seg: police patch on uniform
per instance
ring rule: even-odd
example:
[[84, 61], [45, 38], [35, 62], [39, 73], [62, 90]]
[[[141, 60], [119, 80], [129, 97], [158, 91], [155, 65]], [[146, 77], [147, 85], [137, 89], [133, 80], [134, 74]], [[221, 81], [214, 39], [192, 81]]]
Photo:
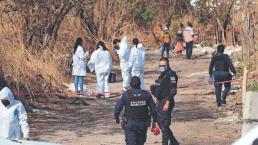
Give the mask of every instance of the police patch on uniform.
[[177, 83], [176, 80], [176, 78], [174, 77], [170, 77], [171, 82], [173, 83]]
[[131, 107], [144, 106], [146, 105], [146, 101], [131, 101], [130, 104]]

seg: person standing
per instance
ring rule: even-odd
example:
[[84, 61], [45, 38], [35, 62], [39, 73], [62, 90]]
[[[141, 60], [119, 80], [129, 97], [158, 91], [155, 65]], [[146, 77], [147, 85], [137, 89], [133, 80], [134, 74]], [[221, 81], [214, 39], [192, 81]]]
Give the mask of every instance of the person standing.
[[127, 37], [125, 37], [120, 41], [119, 39], [115, 39], [113, 42], [113, 43], [115, 50], [117, 53], [119, 57], [120, 63], [121, 72], [123, 80], [123, 90], [124, 90], [128, 89], [130, 85], [129, 86], [130, 82], [130, 76], [131, 78], [130, 74], [129, 65], [128, 61], [129, 63], [129, 59], [131, 51], [131, 50], [128, 43]]
[[96, 49], [92, 54], [88, 64], [90, 66], [94, 66], [95, 72], [96, 72], [97, 82], [96, 88], [98, 95], [97, 93], [97, 98], [103, 98], [101, 99], [109, 98], [110, 96], [110, 88], [108, 84], [108, 81], [109, 77], [112, 67], [112, 58], [105, 45], [104, 42], [100, 41], [97, 43], [97, 47]]
[[153, 128], [157, 127], [157, 114], [156, 114], [154, 101], [150, 93], [144, 90], [141, 90], [140, 86], [141, 84], [139, 77], [135, 76], [134, 75], [131, 79], [130, 83], [131, 89], [129, 89], [122, 93], [122, 97], [121, 98], [117, 103], [115, 107], [115, 119], [117, 124], [121, 123], [120, 122], [119, 115], [123, 108], [125, 108], [125, 116], [126, 120], [125, 129], [125, 137], [126, 145], [142, 145], [146, 142], [147, 134], [147, 130], [149, 126], [150, 122], [150, 114], [151, 114], [153, 121], [152, 126]]
[[[232, 76], [230, 72], [231, 72], [235, 75], [236, 75], [236, 71], [230, 58], [227, 54], [224, 54], [225, 45], [221, 44], [217, 46], [217, 52], [212, 58], [210, 63], [209, 70], [210, 77], [214, 77], [214, 84], [215, 88], [217, 105], [218, 109], [221, 109], [222, 104], [226, 104], [226, 99], [230, 90], [231, 86], [231, 84]], [[222, 86], [224, 83], [225, 89], [223, 94], [221, 98], [222, 89]], [[212, 70], [215, 68], [215, 71]]]
[[129, 60], [129, 68], [131, 71], [131, 76], [136, 76], [140, 78], [141, 84], [141, 89], [144, 89], [144, 69], [145, 57], [145, 53], [143, 45], [141, 44], [137, 38], [134, 38], [133, 41], [133, 45], [134, 45], [132, 49], [131, 47], [131, 52]]
[[155, 85], [152, 85], [150, 89], [153, 96], [157, 98], [156, 111], [157, 109], [158, 118], [157, 120], [162, 132], [162, 145], [179, 145], [179, 143], [174, 136], [169, 126], [171, 125], [171, 114], [175, 104], [174, 98], [177, 93], [177, 87], [178, 77], [176, 73], [170, 67], [168, 58], [161, 58], [159, 64], [159, 66], [161, 73], [159, 77], [155, 82]]
[[183, 34], [184, 26], [181, 22], [180, 24], [180, 29], [177, 33], [176, 38], [177, 42], [175, 48], [176, 46], [176, 51], [178, 56], [182, 56], [182, 53], [184, 49], [184, 43], [183, 45], [184, 41]]
[[[82, 94], [83, 92], [84, 78], [86, 75], [86, 60], [88, 56], [89, 55], [87, 51], [85, 53], [83, 46], [82, 48], [83, 42], [82, 38], [78, 37], [75, 43], [75, 44], [73, 52], [73, 56], [72, 71], [72, 75], [74, 76], [74, 80], [75, 92], [77, 94]], [[80, 87], [80, 93], [78, 90], [78, 84]]]
[[7, 139], [18, 141], [21, 137], [22, 134], [23, 136], [23, 138], [27, 140], [29, 139], [29, 129], [27, 113], [25, 109], [23, 104], [18, 100], [14, 99], [13, 93], [12, 92], [9, 88], [5, 87], [0, 91], [0, 136]]
[[166, 50], [166, 57], [169, 58], [169, 51], [171, 48], [171, 44], [172, 40], [171, 37], [169, 33], [169, 30], [166, 26], [163, 30], [164, 32], [162, 38], [162, 43], [163, 45], [162, 46], [161, 57], [164, 57], [164, 53]]
[[184, 38], [186, 45], [186, 59], [191, 59], [192, 55], [193, 43], [193, 37], [194, 35], [192, 23], [188, 22], [187, 25], [187, 26], [184, 30]]

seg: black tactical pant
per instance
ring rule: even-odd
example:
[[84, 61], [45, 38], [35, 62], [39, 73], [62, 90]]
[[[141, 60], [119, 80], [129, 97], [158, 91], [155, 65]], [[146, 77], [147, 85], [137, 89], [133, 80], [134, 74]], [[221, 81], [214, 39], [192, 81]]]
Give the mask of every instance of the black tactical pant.
[[173, 108], [173, 104], [172, 104], [167, 112], [165, 112], [164, 113], [163, 108], [165, 101], [164, 99], [163, 101], [159, 101], [156, 107], [158, 114], [158, 123], [161, 129], [162, 135], [162, 145], [179, 145], [179, 143], [176, 139], [171, 129], [170, 130], [171, 120], [171, 115]]
[[144, 145], [145, 141], [146, 142], [147, 135], [148, 123], [147, 125], [146, 121], [142, 121], [130, 120], [131, 119], [127, 120], [127, 122], [125, 126], [125, 131], [126, 145]]

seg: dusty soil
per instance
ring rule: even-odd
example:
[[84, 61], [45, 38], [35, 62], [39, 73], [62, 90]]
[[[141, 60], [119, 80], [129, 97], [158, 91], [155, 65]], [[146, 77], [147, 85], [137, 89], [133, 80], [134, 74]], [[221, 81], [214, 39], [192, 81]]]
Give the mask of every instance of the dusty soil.
[[[178, 95], [175, 97], [176, 101], [176, 106], [172, 115], [173, 122], [171, 127], [176, 137], [182, 145], [229, 145], [240, 136], [240, 106], [239, 99], [236, 94], [229, 96], [228, 106], [221, 111], [216, 110], [215, 102], [215, 98], [213, 86], [207, 85], [208, 67], [210, 60], [206, 55], [192, 60], [187, 60], [173, 56], [171, 60], [171, 67], [178, 73], [179, 81]], [[54, 97], [38, 97], [36, 102], [30, 103], [40, 111], [34, 113], [30, 112], [31, 136], [33, 140], [40, 140], [68, 145], [109, 145], [124, 144], [124, 138], [123, 131], [120, 126], [115, 124], [113, 114], [115, 102], [118, 98], [116, 96], [107, 100], [97, 100], [94, 96], [72, 97], [52, 96]], [[158, 69], [159, 51], [147, 51], [145, 70], [145, 88], [149, 89], [150, 86], [158, 76]], [[156, 145], [161, 144], [161, 135], [155, 136], [148, 131], [147, 145]], [[121, 91], [121, 79], [118, 75], [118, 82], [110, 84], [112, 91], [117, 92]], [[92, 83], [88, 86], [94, 90], [96, 84]], [[114, 69], [119, 75], [119, 68], [115, 65]]]

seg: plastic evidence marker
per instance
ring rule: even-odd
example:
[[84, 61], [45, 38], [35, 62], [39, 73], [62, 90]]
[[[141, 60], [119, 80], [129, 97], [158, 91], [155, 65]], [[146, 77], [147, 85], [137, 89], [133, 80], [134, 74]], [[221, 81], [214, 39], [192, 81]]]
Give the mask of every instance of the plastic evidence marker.
[[0, 138], [0, 145], [62, 145], [60, 144], [56, 144], [43, 142], [33, 141], [27, 141], [23, 140], [19, 141], [13, 141], [6, 139], [5, 139], [1, 137]]

